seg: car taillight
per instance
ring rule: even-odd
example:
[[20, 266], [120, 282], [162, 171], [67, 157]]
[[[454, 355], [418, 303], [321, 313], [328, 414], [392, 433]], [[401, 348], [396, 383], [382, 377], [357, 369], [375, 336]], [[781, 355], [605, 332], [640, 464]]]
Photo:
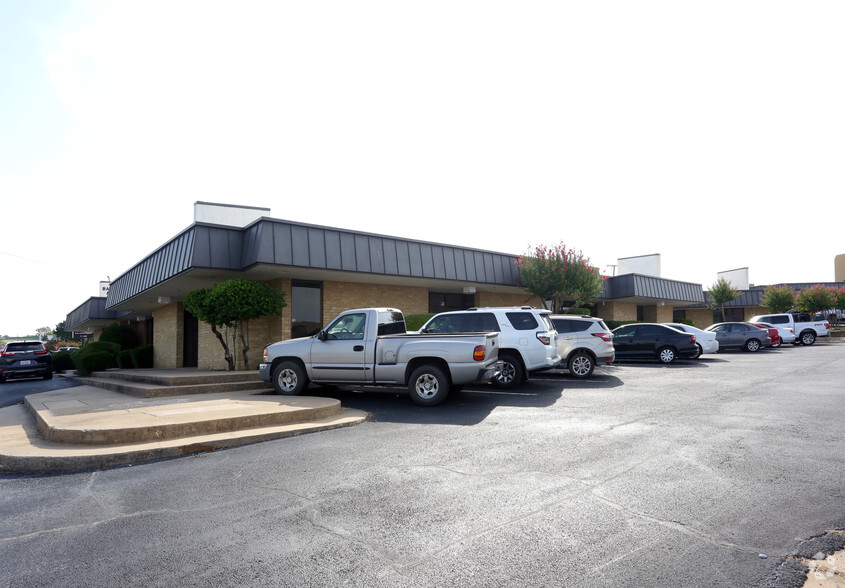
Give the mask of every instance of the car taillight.
[[35, 351], [34, 354], [37, 355], [44, 355], [49, 353], [49, 352], [46, 348], [40, 351]]
[[486, 346], [480, 345], [474, 348], [473, 356], [473, 360], [478, 361], [484, 361], [486, 357]]
[[10, 352], [2, 351], [4, 352], [0, 352], [0, 356], [5, 357], [12, 357], [16, 354], [14, 352]]
[[551, 342], [551, 337], [546, 333], [537, 333], [536, 335], [539, 341], [544, 345], [549, 345]]
[[825, 322], [824, 325], [826, 329], [829, 329], [830, 328], [830, 324], [827, 322]]
[[612, 334], [608, 333], [601, 332], [599, 333], [592, 333], [593, 336], [601, 338], [603, 341], [610, 342], [612, 339]]
[[692, 335], [689, 335], [689, 340], [692, 344], [693, 343], [696, 341], [696, 337], [694, 334], [690, 334]]

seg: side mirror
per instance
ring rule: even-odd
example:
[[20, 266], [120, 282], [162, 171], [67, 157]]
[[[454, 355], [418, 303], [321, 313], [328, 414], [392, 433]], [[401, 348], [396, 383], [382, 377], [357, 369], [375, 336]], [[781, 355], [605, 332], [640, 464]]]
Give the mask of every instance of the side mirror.
[[325, 330], [321, 330], [317, 335], [317, 339], [323, 341], [327, 341], [328, 337]]

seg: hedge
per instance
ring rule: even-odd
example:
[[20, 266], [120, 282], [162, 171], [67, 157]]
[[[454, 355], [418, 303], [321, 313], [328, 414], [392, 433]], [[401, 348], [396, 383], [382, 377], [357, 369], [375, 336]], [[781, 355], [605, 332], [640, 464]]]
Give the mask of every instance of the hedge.
[[80, 374], [87, 375], [95, 371], [102, 371], [107, 369], [119, 367], [120, 344], [98, 341], [87, 344], [78, 351], [71, 352], [71, 358], [76, 369]]
[[71, 351], [52, 352], [52, 359], [53, 371], [57, 373], [76, 369], [73, 362], [71, 355], [78, 352], [77, 351], [69, 352]]

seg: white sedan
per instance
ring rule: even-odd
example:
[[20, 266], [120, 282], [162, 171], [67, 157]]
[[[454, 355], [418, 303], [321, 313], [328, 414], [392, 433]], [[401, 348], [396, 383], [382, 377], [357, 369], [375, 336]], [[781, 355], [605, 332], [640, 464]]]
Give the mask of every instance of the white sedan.
[[695, 358], [699, 357], [703, 353], [717, 353], [719, 349], [719, 343], [716, 338], [716, 334], [711, 332], [705, 331], [692, 326], [680, 323], [664, 323], [664, 325], [695, 335], [696, 339], [695, 343], [698, 347], [699, 351]]
[[781, 339], [781, 344], [790, 343], [794, 343], [797, 338], [795, 334], [793, 329], [787, 325], [779, 325], [768, 323], [757, 323], [768, 328], [776, 328]]

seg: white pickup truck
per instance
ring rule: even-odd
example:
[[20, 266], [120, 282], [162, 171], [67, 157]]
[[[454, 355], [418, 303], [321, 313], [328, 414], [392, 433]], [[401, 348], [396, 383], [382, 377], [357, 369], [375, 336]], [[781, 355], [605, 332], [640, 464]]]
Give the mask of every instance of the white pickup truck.
[[499, 336], [496, 332], [449, 335], [407, 334], [402, 311], [386, 308], [366, 308], [346, 311], [337, 316], [327, 327], [314, 336], [273, 343], [265, 348], [263, 361], [259, 366], [259, 375], [263, 381], [271, 383], [278, 394], [301, 394], [309, 383], [379, 386], [407, 386], [413, 401], [419, 405], [432, 406], [443, 402], [451, 390], [458, 389], [466, 384], [491, 381], [501, 370], [502, 364], [498, 359]]
[[829, 334], [830, 323], [826, 320], [814, 320], [812, 315], [808, 313], [776, 313], [778, 314], [759, 315], [751, 318], [748, 322], [753, 323], [769, 323], [777, 327], [788, 326], [793, 329], [796, 337], [795, 344], [812, 345], [818, 337], [827, 337]]

